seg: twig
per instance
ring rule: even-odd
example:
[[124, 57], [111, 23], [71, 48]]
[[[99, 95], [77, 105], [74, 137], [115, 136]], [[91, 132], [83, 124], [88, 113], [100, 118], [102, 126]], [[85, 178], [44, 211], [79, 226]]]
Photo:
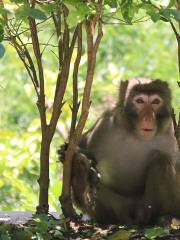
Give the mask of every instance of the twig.
[[52, 16], [54, 23], [56, 31], [57, 38], [58, 42], [58, 47], [59, 63], [59, 68], [60, 70], [63, 62], [63, 45], [62, 41], [61, 26], [61, 5], [60, 5], [57, 11], [58, 11], [57, 15], [57, 19], [56, 17], [53, 12], [52, 15]]
[[179, 40], [179, 36], [180, 37], [178, 32], [175, 27], [172, 21], [170, 21], [170, 24], [176, 37], [178, 43]]
[[108, 16], [104, 15], [103, 18], [112, 19], [120, 21], [118, 22], [126, 23], [124, 20], [116, 17]]
[[[24, 51], [23, 51], [27, 59], [30, 66], [31, 72], [32, 70], [33, 80], [36, 86], [38, 93], [39, 91], [39, 84], [36, 71], [34, 63], [30, 54], [26, 46], [23, 42], [21, 38], [20, 37], [19, 35], [17, 38], [21, 44], [21, 45], [24, 49]], [[38, 95], [39, 97], [39, 94]]]
[[[58, 46], [53, 44], [47, 43], [39, 43], [40, 46], [51, 47], [58, 48]], [[27, 42], [23, 44], [23, 46], [32, 45], [32, 42]], [[42, 53], [41, 54], [42, 56]]]
[[69, 138], [71, 138], [75, 130], [77, 118], [77, 115], [80, 104], [80, 101], [78, 104], [78, 75], [79, 65], [81, 60], [82, 52], [82, 24], [81, 22], [78, 26], [77, 32], [78, 36], [78, 41], [77, 54], [76, 59], [74, 64], [73, 77], [73, 102], [72, 115], [70, 131]]
[[180, 114], [179, 116], [179, 120], [177, 125], [176, 116], [173, 108], [172, 110], [172, 117], [174, 130], [174, 134], [177, 141], [178, 147], [180, 151]]
[[23, 57], [24, 55], [27, 56], [27, 52], [25, 53], [20, 46], [16, 41], [15, 41], [11, 43], [14, 47], [16, 50], [18, 54], [18, 55], [23, 63], [28, 73], [28, 75], [29, 75], [34, 86], [34, 88], [36, 92], [38, 99], [39, 97], [39, 93], [37, 84], [32, 74], [31, 73], [30, 68], [31, 70], [30, 66], [28, 66], [26, 62], [24, 57]]
[[[15, 34], [14, 37], [17, 37], [25, 33], [30, 31], [30, 28], [28, 28], [24, 30], [19, 33]], [[51, 16], [46, 19], [40, 22], [36, 23], [36, 27], [37, 26], [47, 21], [53, 17]]]
[[[55, 31], [50, 37], [44, 47], [41, 53], [41, 57], [42, 56], [44, 52], [47, 47], [48, 45], [49, 47], [49, 42], [50, 42], [55, 33]], [[45, 44], [41, 44], [39, 45], [43, 45]]]
[[[39, 98], [39, 85], [36, 73], [36, 70], [33, 62], [28, 50], [23, 42], [20, 37], [21, 36], [14, 37], [14, 34], [12, 30], [8, 25], [7, 27], [10, 41], [11, 43], [15, 48], [26, 69], [31, 79], [33, 84], [38, 98]], [[26, 58], [29, 64], [29, 66], [26, 62]]]

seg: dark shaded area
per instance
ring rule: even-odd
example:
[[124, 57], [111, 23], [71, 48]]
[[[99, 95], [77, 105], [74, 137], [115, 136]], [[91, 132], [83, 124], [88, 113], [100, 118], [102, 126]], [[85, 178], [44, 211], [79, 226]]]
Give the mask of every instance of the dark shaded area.
[[74, 239], [78, 240], [83, 239], [106, 240], [114, 240], [119, 239], [128, 240], [155, 239], [164, 240], [162, 239], [171, 240], [180, 239], [180, 223], [178, 220], [174, 219], [171, 221], [169, 217], [165, 217], [161, 219], [161, 223], [155, 226], [149, 226], [145, 228], [141, 228], [136, 226], [126, 227], [128, 226], [110, 225], [100, 225], [95, 223], [89, 222], [85, 222], [77, 223], [70, 221], [62, 219], [58, 220], [51, 215], [48, 216], [44, 215], [34, 215], [33, 219], [24, 224], [9, 224], [2, 222], [0, 224], [0, 240], [6, 239], [11, 240], [11, 239], [16, 240], [44, 239], [50, 240], [52, 239], [57, 240]]

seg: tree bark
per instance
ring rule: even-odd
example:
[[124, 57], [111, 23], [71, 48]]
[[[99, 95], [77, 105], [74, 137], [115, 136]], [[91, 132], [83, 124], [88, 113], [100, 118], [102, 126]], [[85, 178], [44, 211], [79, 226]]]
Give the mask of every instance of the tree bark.
[[49, 207], [48, 202], [48, 198], [49, 180], [49, 157], [51, 140], [48, 137], [47, 130], [42, 132], [41, 148], [40, 155], [40, 176], [38, 180], [39, 186], [40, 186], [39, 199], [39, 204], [37, 207], [37, 213], [48, 213]]

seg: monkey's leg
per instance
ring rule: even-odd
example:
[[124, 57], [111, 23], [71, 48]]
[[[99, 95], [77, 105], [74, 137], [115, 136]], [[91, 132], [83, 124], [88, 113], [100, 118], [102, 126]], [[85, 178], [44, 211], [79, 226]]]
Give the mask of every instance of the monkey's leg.
[[81, 210], [86, 212], [92, 216], [93, 214], [94, 197], [98, 183], [99, 179], [98, 178], [98, 174], [94, 168], [92, 166], [92, 160], [91, 160], [85, 155], [83, 153], [77, 152], [74, 157], [73, 161], [72, 178], [72, 186], [73, 196], [75, 203]]
[[98, 188], [96, 197], [95, 202], [94, 218], [99, 222], [105, 224], [133, 224], [134, 222], [134, 208], [135, 210], [137, 200], [136, 197], [127, 197], [119, 194], [113, 191], [109, 188], [100, 183]]
[[87, 156], [79, 152], [75, 154], [73, 161], [72, 188], [74, 200], [77, 206], [83, 211], [89, 214], [92, 218], [101, 223], [113, 223], [132, 224], [134, 219], [134, 215], [135, 203], [138, 201], [133, 198], [122, 196], [114, 192], [110, 189], [101, 184], [97, 171], [91, 166], [93, 165], [91, 161]]
[[150, 155], [149, 165], [147, 169], [146, 175], [145, 186], [145, 190], [143, 196], [138, 205], [137, 210], [137, 222], [143, 224], [147, 224], [152, 222], [158, 217], [162, 215], [169, 214], [171, 213], [173, 206], [175, 190], [174, 185], [176, 182], [176, 174], [174, 166], [170, 156], [167, 155], [159, 151], [154, 150]]

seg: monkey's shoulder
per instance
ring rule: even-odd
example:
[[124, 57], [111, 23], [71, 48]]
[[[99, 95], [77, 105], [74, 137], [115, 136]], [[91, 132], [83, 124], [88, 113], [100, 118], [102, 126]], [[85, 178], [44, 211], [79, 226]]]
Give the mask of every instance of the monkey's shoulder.
[[113, 111], [115, 111], [111, 109], [104, 112], [97, 120], [93, 126], [87, 131], [82, 135], [79, 146], [82, 148], [86, 148], [89, 143], [95, 140], [95, 141], [98, 140], [102, 139], [104, 137], [104, 133], [111, 130], [113, 124], [112, 124], [114, 120], [114, 116]]

